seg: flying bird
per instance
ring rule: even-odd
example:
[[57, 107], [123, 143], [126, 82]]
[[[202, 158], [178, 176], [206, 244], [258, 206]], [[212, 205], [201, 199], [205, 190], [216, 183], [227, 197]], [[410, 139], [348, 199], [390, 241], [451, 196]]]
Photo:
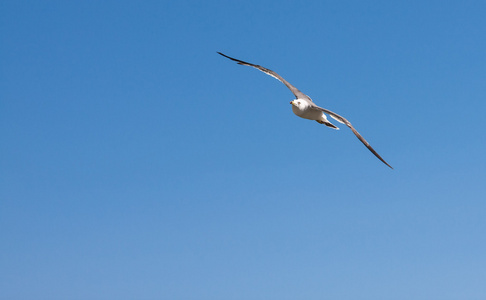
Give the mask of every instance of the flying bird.
[[280, 81], [295, 95], [296, 99], [290, 102], [292, 106], [292, 111], [298, 116], [305, 119], [314, 120], [321, 124], [325, 125], [328, 127], [338, 130], [339, 128], [327, 120], [326, 114], [330, 115], [335, 120], [349, 127], [359, 140], [380, 160], [389, 167], [393, 169], [370, 145], [358, 132], [347, 119], [329, 110], [320, 107], [314, 104], [311, 98], [300, 91], [275, 72], [264, 67], [236, 59], [228, 56], [220, 52], [216, 52], [219, 54], [242, 65], [253, 67], [273, 77]]

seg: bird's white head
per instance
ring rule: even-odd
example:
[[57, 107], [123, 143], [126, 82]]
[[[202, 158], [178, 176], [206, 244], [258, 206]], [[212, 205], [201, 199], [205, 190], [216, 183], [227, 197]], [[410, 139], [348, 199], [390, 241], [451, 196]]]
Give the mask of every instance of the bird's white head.
[[293, 105], [293, 108], [296, 108], [300, 110], [304, 110], [310, 105], [307, 102], [301, 99], [295, 99], [289, 103]]

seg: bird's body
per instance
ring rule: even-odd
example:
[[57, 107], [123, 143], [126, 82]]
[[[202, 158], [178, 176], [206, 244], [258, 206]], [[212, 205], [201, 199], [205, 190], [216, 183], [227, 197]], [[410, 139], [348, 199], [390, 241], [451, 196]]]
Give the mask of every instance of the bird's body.
[[280, 76], [275, 72], [264, 67], [239, 60], [218, 52], [221, 55], [238, 63], [239, 64], [254, 67], [284, 83], [291, 91], [295, 96], [297, 98], [289, 103], [292, 104], [292, 110], [295, 115], [305, 119], [314, 120], [331, 128], [340, 129], [328, 121], [326, 114], [330, 115], [335, 120], [349, 127], [360, 141], [380, 160], [389, 167], [393, 169], [370, 145], [356, 130], [347, 119], [331, 111], [315, 105], [311, 98], [303, 93]]
[[[310, 101], [306, 99], [301, 99], [297, 98], [289, 103], [292, 104], [292, 110], [294, 114], [300, 117], [305, 119], [314, 120], [321, 124], [323, 124], [329, 127], [338, 130], [340, 129], [330, 122], [328, 120], [325, 114], [321, 110], [317, 109], [315, 105]], [[342, 121], [337, 120], [340, 122]]]
[[[324, 114], [320, 111], [311, 109], [310, 103], [304, 99], [297, 99], [292, 101], [291, 101], [293, 113], [302, 118], [308, 119], [311, 120], [320, 120]], [[294, 104], [293, 105], [294, 101], [299, 102], [299, 104]]]

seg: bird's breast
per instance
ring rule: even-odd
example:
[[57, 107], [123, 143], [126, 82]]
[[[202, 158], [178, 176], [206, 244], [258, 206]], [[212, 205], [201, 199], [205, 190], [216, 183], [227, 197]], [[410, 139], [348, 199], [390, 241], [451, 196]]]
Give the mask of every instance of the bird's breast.
[[300, 109], [296, 106], [292, 105], [292, 110], [295, 115], [300, 116], [303, 114], [303, 110]]
[[300, 109], [299, 107], [293, 106], [292, 105], [292, 110], [294, 114], [302, 118], [313, 120], [320, 120], [322, 116], [322, 112], [320, 111], [308, 108], [306, 109]]

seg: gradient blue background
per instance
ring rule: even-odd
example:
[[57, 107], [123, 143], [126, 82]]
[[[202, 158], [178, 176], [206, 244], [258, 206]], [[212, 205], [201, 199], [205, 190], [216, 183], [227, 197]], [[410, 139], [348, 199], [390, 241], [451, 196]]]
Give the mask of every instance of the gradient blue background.
[[[182, 1], [0, 1], [0, 252], [0, 299], [462, 299], [486, 299], [486, 44], [486, 1]], [[289, 102], [294, 96], [278, 80], [217, 55], [216, 51], [271, 68], [314, 99], [316, 103], [347, 117], [379, 153], [396, 169], [391, 170], [374, 157], [345, 126], [339, 132], [293, 115]]]

